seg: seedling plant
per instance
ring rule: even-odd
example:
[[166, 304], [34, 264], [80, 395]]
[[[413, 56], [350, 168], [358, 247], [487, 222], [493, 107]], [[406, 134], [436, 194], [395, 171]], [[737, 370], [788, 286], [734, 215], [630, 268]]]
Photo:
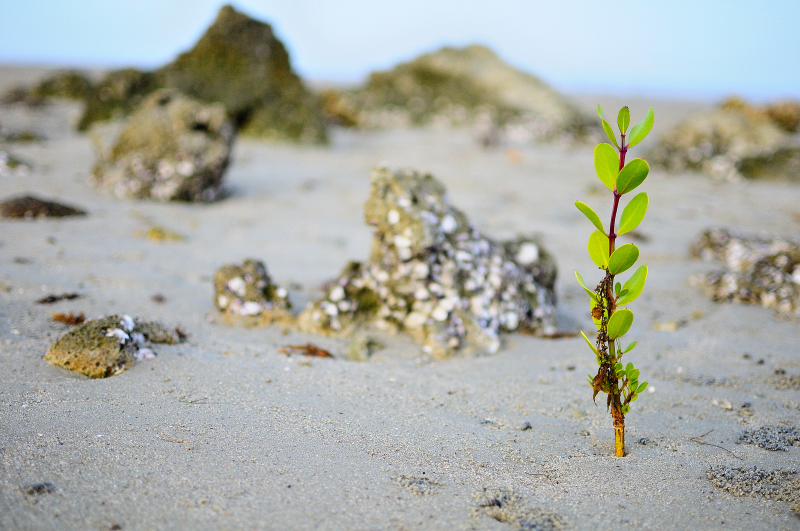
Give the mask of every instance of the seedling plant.
[[597, 113], [602, 122], [602, 126], [611, 143], [601, 143], [594, 148], [595, 169], [599, 179], [613, 194], [613, 204], [608, 231], [604, 226], [598, 214], [585, 203], [578, 201], [574, 204], [597, 229], [589, 236], [588, 249], [591, 260], [606, 274], [593, 290], [588, 288], [582, 276], [576, 270], [576, 278], [591, 299], [591, 314], [598, 331], [594, 343], [582, 332], [584, 339], [595, 354], [599, 369], [595, 376], [589, 375], [589, 382], [593, 389], [593, 401], [600, 392], [607, 393], [607, 410], [612, 414], [615, 433], [615, 456], [625, 456], [625, 441], [624, 437], [625, 417], [631, 405], [647, 387], [647, 382], [639, 382], [640, 371], [630, 362], [624, 365], [621, 359], [637, 345], [635, 340], [623, 348], [620, 340], [630, 329], [634, 319], [634, 313], [626, 307], [642, 293], [648, 273], [647, 265], [642, 265], [623, 283], [615, 280], [617, 276], [629, 270], [639, 258], [639, 249], [633, 244], [626, 244], [616, 247], [616, 238], [635, 229], [644, 218], [648, 205], [648, 195], [643, 192], [636, 194], [624, 207], [617, 227], [617, 216], [621, 198], [641, 185], [649, 174], [649, 166], [645, 160], [638, 158], [625, 162], [628, 150], [643, 140], [651, 130], [654, 120], [654, 112], [652, 106], [642, 121], [629, 129], [630, 115], [628, 106], [619, 110], [617, 122], [620, 134], [619, 143], [613, 130], [604, 117], [602, 108], [598, 105]]

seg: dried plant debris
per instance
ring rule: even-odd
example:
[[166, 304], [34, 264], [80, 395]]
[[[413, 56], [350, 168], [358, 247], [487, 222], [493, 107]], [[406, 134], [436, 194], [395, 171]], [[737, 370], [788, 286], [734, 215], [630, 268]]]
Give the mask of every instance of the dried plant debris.
[[401, 475], [393, 479], [395, 484], [418, 496], [423, 496], [435, 494], [444, 484], [432, 480], [426, 477], [417, 477]]
[[715, 301], [737, 301], [760, 304], [772, 308], [780, 315], [800, 317], [800, 245], [787, 239], [777, 237], [759, 236], [754, 237], [737, 235], [725, 229], [714, 229], [704, 232], [692, 246], [692, 254], [705, 260], [715, 259], [725, 262], [725, 268], [696, 279]]
[[185, 241], [186, 237], [181, 234], [159, 226], [153, 226], [146, 230], [137, 230], [134, 234], [138, 237], [144, 238], [156, 242], [161, 243], [174, 241], [175, 242]]
[[52, 344], [45, 356], [49, 363], [81, 373], [91, 378], [101, 378], [118, 374], [137, 362], [155, 357], [155, 353], [151, 347], [152, 343], [176, 344], [181, 341], [180, 335], [158, 323], [135, 320], [126, 315], [113, 315], [106, 317], [89, 320], [82, 325], [68, 332]]
[[716, 178], [727, 180], [741, 178], [800, 180], [800, 142], [794, 133], [800, 121], [800, 105], [796, 102], [782, 102], [766, 108], [753, 107], [736, 97], [725, 102], [718, 108], [694, 116], [662, 136], [660, 143], [651, 152], [649, 158], [655, 163], [672, 170], [681, 171], [687, 169], [700, 170]]
[[333, 358], [334, 356], [327, 350], [321, 348], [310, 342], [302, 345], [287, 345], [279, 350], [279, 352], [291, 355], [292, 352], [299, 352], [306, 356], [327, 358], [328, 357]]
[[[131, 114], [115, 142], [106, 142], [97, 135], [99, 158], [93, 170], [95, 183], [120, 198], [151, 199], [163, 201], [211, 201], [221, 196], [223, 176], [229, 162], [231, 148], [234, 138], [234, 125], [228, 118], [223, 105], [201, 103], [172, 90], [165, 89], [152, 94]], [[102, 147], [106, 143], [113, 145], [109, 150]]]
[[523, 143], [532, 139], [551, 140], [558, 138], [581, 139], [591, 128], [590, 122], [562, 95], [534, 76], [513, 68], [485, 46], [473, 45], [462, 48], [445, 47], [435, 52], [422, 55], [389, 71], [372, 73], [365, 87], [343, 92], [327, 91], [322, 98], [327, 116], [344, 125], [367, 127], [390, 127], [431, 124], [472, 125], [483, 144], [490, 145], [502, 142]]
[[14, 197], [0, 202], [0, 217], [5, 218], [32, 219], [36, 218], [55, 217], [86, 216], [86, 212], [81, 209], [55, 202], [48, 201], [29, 195]]
[[484, 236], [469, 222], [464, 213], [452, 206], [441, 183], [431, 176], [408, 170], [394, 171], [380, 166], [372, 172], [370, 195], [365, 206], [365, 219], [374, 232], [371, 256], [367, 263], [349, 262], [320, 300], [311, 303], [298, 318], [298, 325], [302, 331], [338, 336], [350, 335], [361, 326], [369, 324], [384, 330], [409, 332], [428, 352], [440, 358], [464, 349], [479, 348], [493, 352], [499, 348], [499, 333], [523, 329], [548, 334], [555, 332], [554, 318], [556, 265], [553, 258], [535, 238], [520, 237], [512, 241], [498, 243]]
[[5, 177], [25, 176], [29, 174], [31, 169], [31, 165], [8, 152], [4, 150], [0, 150], [0, 176]]
[[713, 465], [707, 471], [707, 477], [716, 488], [726, 491], [737, 497], [748, 496], [761, 496], [769, 500], [788, 502], [792, 502], [792, 510], [800, 517], [800, 479], [796, 468], [785, 469], [768, 471], [757, 466], [751, 468], [731, 467], [720, 465]]
[[766, 426], [753, 430], [746, 430], [738, 437], [737, 444], [755, 444], [762, 448], [773, 451], [786, 451], [792, 446], [800, 446], [800, 431], [797, 427], [791, 426]]
[[61, 294], [51, 294], [44, 297], [35, 301], [39, 304], [50, 304], [61, 301], [66, 300], [73, 300], [81, 297], [82, 295], [78, 293], [73, 292], [67, 293], [66, 292]]
[[287, 290], [274, 283], [269, 275], [263, 262], [253, 259], [247, 259], [241, 264], [228, 264], [216, 271], [214, 278], [214, 302], [217, 308], [230, 323], [254, 326], [258, 325], [291, 321], [291, 308]]
[[505, 488], [493, 489], [484, 488], [483, 490], [474, 492], [473, 497], [479, 507], [471, 510], [471, 516], [478, 517], [484, 515], [501, 522], [510, 524], [514, 529], [530, 531], [553, 531], [563, 529], [569, 524], [563, 516], [539, 507], [529, 505], [525, 498], [510, 489]]
[[79, 325], [84, 323], [86, 319], [84, 313], [75, 314], [71, 312], [69, 313], [52, 313], [51, 317], [53, 321], [64, 323], [73, 326]]

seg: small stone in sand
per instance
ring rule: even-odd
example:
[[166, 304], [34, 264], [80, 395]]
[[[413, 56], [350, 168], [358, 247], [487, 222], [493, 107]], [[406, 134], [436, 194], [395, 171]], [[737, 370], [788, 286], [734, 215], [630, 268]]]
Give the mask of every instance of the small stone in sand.
[[6, 218], [29, 219], [51, 217], [85, 216], [86, 212], [80, 209], [55, 202], [47, 201], [30, 195], [26, 195], [7, 199], [4, 201], [0, 202], [0, 217]]

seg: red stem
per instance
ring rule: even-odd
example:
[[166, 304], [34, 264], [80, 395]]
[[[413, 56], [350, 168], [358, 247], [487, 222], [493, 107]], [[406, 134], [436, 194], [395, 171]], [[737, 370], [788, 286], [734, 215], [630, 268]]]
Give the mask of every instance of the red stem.
[[[614, 197], [614, 201], [610, 225], [609, 240], [609, 255], [613, 253], [615, 248], [615, 242], [617, 235], [615, 232], [615, 226], [616, 216], [621, 195], [617, 193], [616, 186], [613, 191]], [[627, 152], [628, 146], [625, 145], [625, 135], [621, 133], [621, 148], [619, 149], [620, 155], [620, 160], [619, 171], [621, 171], [625, 164], [625, 157]]]

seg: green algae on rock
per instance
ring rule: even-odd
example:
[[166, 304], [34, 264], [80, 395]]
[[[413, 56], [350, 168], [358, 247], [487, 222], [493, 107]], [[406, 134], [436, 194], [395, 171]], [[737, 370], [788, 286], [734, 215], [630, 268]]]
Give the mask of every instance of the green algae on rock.
[[247, 326], [254, 326], [278, 323], [288, 323], [292, 320], [291, 309], [287, 291], [274, 283], [268, 274], [263, 262], [249, 258], [241, 264], [231, 264], [223, 266], [214, 273], [214, 302], [218, 310], [223, 313], [224, 320], [231, 324], [241, 324]]
[[44, 358], [50, 363], [83, 374], [91, 378], [102, 378], [118, 374], [141, 360], [152, 358], [156, 355], [150, 347], [152, 343], [174, 344], [181, 342], [178, 334], [158, 323], [135, 320], [126, 315], [113, 315], [106, 317], [90, 320], [68, 332], [52, 344]]
[[59, 203], [43, 200], [34, 196], [26, 195], [25, 196], [13, 197], [0, 202], [0, 218], [20, 218], [27, 219], [51, 217], [85, 216], [86, 212], [81, 209]]
[[406, 331], [420, 343], [425, 351], [437, 357], [475, 349], [495, 351], [499, 348], [499, 333], [522, 329], [543, 334], [554, 330], [554, 285], [556, 274], [555, 261], [536, 239], [521, 237], [512, 242], [498, 243], [482, 235], [460, 210], [451, 205], [442, 184], [431, 176], [408, 170], [395, 170], [379, 167], [372, 171], [370, 195], [365, 205], [365, 218], [374, 233], [370, 259], [367, 263], [351, 262], [327, 289], [324, 298], [311, 303], [298, 317], [298, 326], [302, 331], [344, 337], [366, 325], [392, 331]]
[[796, 318], [800, 316], [800, 245], [785, 238], [762, 236], [744, 236], [735, 234], [725, 229], [712, 229], [704, 232], [691, 247], [692, 254], [704, 260], [716, 260], [724, 262], [725, 268], [692, 279], [716, 301], [735, 301], [759, 304], [772, 309], [779, 315]]
[[299, 141], [323, 142], [327, 140], [325, 127], [318, 101], [306, 88], [297, 74], [292, 70], [287, 50], [268, 24], [255, 20], [227, 5], [221, 8], [216, 19], [192, 49], [180, 55], [171, 63], [161, 68], [158, 72], [164, 86], [175, 87], [189, 95], [205, 101], [218, 101], [224, 104], [245, 135]]
[[33, 106], [42, 104], [47, 98], [61, 98], [77, 100], [83, 100], [88, 98], [93, 89], [92, 81], [80, 71], [74, 70], [65, 70], [46, 78], [34, 86], [29, 88], [21, 87], [15, 88], [7, 92], [3, 97], [3, 102], [8, 104], [23, 103]]
[[791, 133], [797, 129], [794, 116], [796, 111], [800, 122], [800, 109], [788, 102], [765, 108], [753, 107], [736, 98], [731, 98], [715, 109], [699, 113], [664, 134], [657, 145], [651, 150], [649, 157], [654, 163], [672, 171], [697, 170], [719, 179], [728, 180], [745, 177], [754, 179], [800, 181], [800, 136]]
[[127, 119], [121, 132], [110, 149], [99, 148], [99, 158], [93, 172], [95, 184], [121, 198], [191, 201], [211, 201], [220, 196], [224, 173], [228, 165], [234, 136], [234, 128], [221, 104], [204, 104], [182, 95], [175, 90], [165, 89], [152, 94]]
[[83, 114], [79, 120], [77, 126], [78, 131], [87, 131], [92, 124], [96, 122], [114, 119], [121, 119], [139, 105], [147, 95], [158, 89], [161, 85], [156, 74], [132, 68], [127, 68], [110, 72], [93, 87], [87, 94], [85, 98], [86, 105]]
[[338, 99], [331, 94], [326, 94], [326, 106], [335, 118], [367, 127], [381, 127], [401, 125], [418, 125], [443, 122], [453, 125], [474, 124], [498, 130], [498, 134], [523, 140], [531, 138], [541, 140], [567, 137], [574, 140], [584, 136], [593, 125], [563, 96], [534, 76], [513, 68], [484, 46], [473, 45], [462, 48], [445, 47], [435, 52], [422, 55], [389, 71], [372, 73], [365, 87], [351, 91], [340, 92]]

